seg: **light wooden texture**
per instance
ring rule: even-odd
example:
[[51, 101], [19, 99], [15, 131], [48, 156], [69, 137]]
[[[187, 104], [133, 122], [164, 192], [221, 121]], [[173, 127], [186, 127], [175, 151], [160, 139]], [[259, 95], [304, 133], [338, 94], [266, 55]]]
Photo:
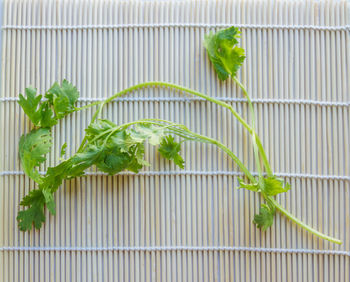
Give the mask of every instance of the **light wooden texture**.
[[[49, 216], [41, 230], [24, 233], [18, 230], [16, 220], [20, 200], [34, 185], [26, 176], [3, 173], [0, 177], [0, 247], [22, 246], [29, 247], [78, 247], [69, 251], [10, 251], [0, 250], [0, 281], [263, 281], [350, 281], [350, 180], [311, 178], [308, 174], [350, 176], [349, 142], [350, 134], [349, 106], [282, 103], [286, 99], [340, 102], [350, 102], [350, 75], [349, 30], [276, 29], [242, 28], [242, 44], [248, 55], [239, 75], [253, 98], [279, 99], [281, 103], [254, 103], [257, 117], [257, 128], [275, 172], [301, 174], [287, 179], [292, 185], [290, 192], [278, 198], [279, 202], [299, 218], [320, 230], [343, 240], [343, 245], [337, 246], [310, 235], [278, 214], [272, 228], [263, 234], [252, 223], [253, 216], [258, 210], [261, 199], [252, 193], [235, 189], [238, 178], [217, 171], [237, 171], [237, 167], [215, 147], [190, 142], [183, 147], [186, 168], [184, 174], [170, 173], [161, 176], [158, 171], [178, 171], [174, 166], [161, 159], [154, 148], [147, 147], [147, 158], [152, 164], [154, 175], [90, 176], [65, 182], [56, 194], [57, 216]], [[29, 85], [34, 85], [42, 94], [54, 81], [66, 78], [78, 87], [82, 97], [98, 98], [106, 97], [136, 83], [154, 80], [174, 82], [219, 97], [243, 97], [237, 87], [231, 82], [219, 83], [203, 47], [202, 38], [211, 29], [200, 27], [153, 27], [65, 29], [6, 29], [2, 31], [1, 92], [4, 101], [0, 103], [1, 136], [1, 172], [21, 171], [18, 156], [18, 140], [31, 127], [17, 103], [6, 98], [17, 97]], [[349, 25], [350, 4], [345, 1], [250, 1], [126, 2], [104, 1], [16, 1], [3, 2], [3, 25], [73, 26], [78, 25], [172, 23], [221, 23], [341, 26]], [[218, 139], [232, 148], [250, 169], [255, 171], [249, 135], [226, 110], [202, 101], [141, 101], [113, 102], [105, 108], [104, 115], [118, 123], [149, 117], [157, 117], [183, 123], [193, 130]], [[68, 142], [68, 156], [75, 152], [83, 137], [83, 130], [88, 124], [94, 111], [91, 109], [70, 115], [54, 128], [54, 149], [43, 169], [58, 162], [59, 147]], [[97, 248], [119, 246], [234, 246], [248, 249], [226, 251], [204, 250], [131, 251], [103, 250]], [[127, 97], [184, 97], [173, 90], [156, 88], [137, 91]], [[249, 115], [246, 102], [235, 102], [234, 106], [246, 119]], [[304, 253], [303, 249], [314, 250], [347, 251], [342, 254], [320, 254]], [[94, 247], [92, 251], [83, 251], [79, 247]], [[268, 252], [254, 248], [273, 248]], [[205, 171], [204, 175], [188, 171]]]

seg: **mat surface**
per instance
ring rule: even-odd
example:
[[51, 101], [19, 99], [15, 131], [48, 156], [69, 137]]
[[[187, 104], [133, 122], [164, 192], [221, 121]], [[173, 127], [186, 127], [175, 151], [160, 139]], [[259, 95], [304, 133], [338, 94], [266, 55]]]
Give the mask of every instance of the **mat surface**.
[[[248, 1], [126, 2], [104, 1], [18, 1], [2, 2], [2, 47], [0, 109], [0, 281], [280, 281], [350, 281], [350, 119], [349, 114], [350, 78], [349, 27], [350, 4], [345, 1]], [[338, 246], [312, 236], [278, 214], [274, 224], [267, 232], [262, 232], [251, 222], [262, 200], [252, 192], [237, 190], [239, 170], [226, 155], [209, 145], [189, 143], [182, 146], [186, 169], [180, 170], [162, 159], [154, 148], [146, 147], [146, 157], [153, 165], [139, 174], [102, 175], [91, 169], [88, 176], [65, 182], [56, 194], [57, 215], [49, 216], [40, 231], [20, 232], [16, 220], [20, 199], [35, 186], [23, 173], [18, 158], [18, 142], [21, 135], [30, 129], [30, 124], [15, 100], [26, 86], [33, 85], [42, 93], [55, 81], [67, 79], [77, 86], [81, 96], [80, 105], [109, 96], [127, 87], [141, 82], [158, 80], [177, 83], [229, 102], [244, 117], [249, 119], [248, 106], [238, 88], [231, 82], [219, 83], [201, 42], [208, 31], [232, 25], [240, 26], [242, 44], [248, 56], [238, 76], [249, 89], [257, 117], [257, 127], [274, 172], [291, 183], [291, 191], [278, 198], [279, 203], [305, 222], [325, 233], [341, 239], [343, 244]], [[193, 130], [220, 140], [234, 151], [251, 170], [255, 171], [250, 138], [227, 110], [166, 88], [146, 88], [129, 94], [105, 108], [104, 115], [118, 123], [144, 118], [156, 117], [183, 123]], [[67, 154], [71, 155], [77, 150], [92, 115], [91, 109], [68, 116], [54, 128], [54, 150], [41, 170], [58, 163], [60, 146], [67, 141]]]

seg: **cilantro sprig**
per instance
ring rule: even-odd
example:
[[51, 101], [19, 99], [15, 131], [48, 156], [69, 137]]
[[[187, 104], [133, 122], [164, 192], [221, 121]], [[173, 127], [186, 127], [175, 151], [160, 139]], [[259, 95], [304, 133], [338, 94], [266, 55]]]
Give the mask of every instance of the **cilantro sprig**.
[[[125, 89], [102, 102], [95, 102], [80, 108], [75, 106], [79, 96], [79, 91], [65, 79], [60, 86], [56, 81], [45, 94], [45, 99], [36, 93], [36, 89], [29, 87], [25, 90], [26, 97], [20, 94], [19, 104], [32, 122], [34, 126], [32, 131], [21, 137], [19, 145], [19, 155], [24, 172], [37, 183], [37, 187], [24, 197], [20, 204], [26, 209], [19, 211], [17, 218], [19, 227], [23, 231], [31, 230], [32, 226], [39, 229], [45, 221], [45, 206], [53, 216], [56, 211], [54, 194], [64, 181], [78, 177], [84, 176], [86, 170], [92, 166], [105, 173], [113, 175], [125, 170], [137, 173], [144, 167], [151, 165], [144, 159], [145, 153], [145, 143], [156, 146], [160, 155], [166, 159], [173, 162], [180, 168], [184, 168], [185, 163], [181, 155], [181, 143], [188, 141], [202, 142], [213, 145], [224, 151], [238, 166], [244, 174], [247, 182], [239, 178], [239, 187], [261, 194], [267, 203], [261, 205], [259, 213], [254, 216], [253, 222], [264, 231], [273, 224], [275, 213], [278, 211], [297, 224], [317, 236], [341, 245], [341, 241], [321, 233], [297, 219], [282, 207], [273, 197], [289, 191], [290, 185], [273, 174], [261, 141], [255, 129], [255, 113], [247, 91], [237, 77], [237, 73], [245, 60], [244, 49], [238, 47], [240, 31], [233, 27], [215, 33], [211, 33], [205, 37], [204, 45], [212, 62], [220, 80], [227, 80], [230, 76], [240, 88], [247, 99], [252, 117], [252, 125], [248, 124], [231, 105], [199, 92], [175, 84], [164, 82], [145, 82]], [[247, 130], [252, 138], [255, 161], [258, 171], [258, 180], [232, 151], [218, 140], [193, 132], [183, 125], [164, 120], [154, 119], [143, 119], [119, 125], [109, 120], [100, 118], [104, 106], [113, 100], [142, 88], [151, 86], [172, 88], [182, 92], [197, 96], [228, 109], [233, 115]], [[85, 129], [85, 136], [76, 153], [72, 156], [53, 167], [49, 167], [44, 175], [40, 174], [37, 168], [46, 160], [45, 155], [50, 151], [52, 143], [51, 129], [58, 121], [70, 113], [88, 108], [97, 105], [99, 106], [92, 118], [90, 125]], [[65, 142], [61, 149], [60, 158], [64, 155], [67, 146]]]

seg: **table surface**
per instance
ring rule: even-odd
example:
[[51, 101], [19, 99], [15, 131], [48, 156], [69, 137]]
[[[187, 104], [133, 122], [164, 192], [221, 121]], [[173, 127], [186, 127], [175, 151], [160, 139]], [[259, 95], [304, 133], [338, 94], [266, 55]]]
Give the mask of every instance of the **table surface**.
[[[171, 2], [57, 1], [15, 1], [2, 2], [0, 139], [1, 157], [0, 180], [0, 281], [178, 281], [183, 280], [212, 281], [350, 281], [350, 208], [349, 105], [350, 81], [349, 24], [350, 6], [347, 1], [258, 1], [175, 1]], [[137, 175], [130, 173], [107, 176], [91, 170], [86, 177], [65, 182], [56, 194], [57, 215], [48, 215], [42, 230], [23, 233], [18, 230], [16, 220], [20, 199], [36, 186], [23, 174], [18, 157], [18, 142], [21, 135], [30, 129], [30, 124], [15, 100], [27, 85], [33, 85], [42, 93], [55, 81], [69, 80], [80, 90], [80, 105], [107, 97], [125, 88], [141, 82], [158, 80], [180, 84], [228, 102], [245, 118], [249, 119], [248, 105], [234, 82], [219, 82], [205, 52], [202, 41], [208, 31], [236, 24], [241, 30], [241, 44], [246, 51], [246, 60], [238, 76], [250, 93], [257, 116], [257, 129], [275, 173], [291, 183], [291, 191], [277, 198], [278, 202], [303, 221], [325, 233], [341, 239], [344, 243], [340, 246], [316, 238], [278, 214], [272, 227], [266, 232], [259, 231], [252, 222], [253, 215], [258, 212], [262, 199], [253, 193], [236, 189], [240, 172], [227, 156], [211, 145], [192, 143], [184, 144], [182, 152], [186, 165], [184, 171], [161, 159], [154, 148], [146, 146], [146, 159], [153, 165]], [[256, 171], [249, 135], [226, 110], [172, 89], [153, 87], [136, 91], [107, 106], [102, 114], [117, 123], [155, 117], [183, 123], [194, 131], [216, 138], [232, 149], [252, 171]], [[63, 143], [68, 143], [67, 155], [73, 155], [93, 114], [92, 109], [70, 115], [53, 128], [54, 148], [42, 170], [59, 162], [59, 150]]]

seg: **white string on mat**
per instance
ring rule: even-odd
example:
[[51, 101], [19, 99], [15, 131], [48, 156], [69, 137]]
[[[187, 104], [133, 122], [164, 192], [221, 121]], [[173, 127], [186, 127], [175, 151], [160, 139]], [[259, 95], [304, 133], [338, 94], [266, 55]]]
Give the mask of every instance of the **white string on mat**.
[[[250, 100], [254, 103], [269, 104], [292, 104], [309, 105], [320, 106], [343, 107], [350, 107], [350, 102], [326, 101], [307, 100], [285, 99], [270, 99], [254, 98]], [[179, 102], [202, 101], [207, 102], [207, 100], [199, 97], [197, 98], [164, 97], [163, 97], [121, 97], [110, 102]], [[243, 98], [221, 97], [212, 97], [225, 102], [247, 102], [247, 100]], [[91, 98], [83, 97], [78, 99], [79, 102], [98, 102], [103, 101], [108, 98]], [[15, 102], [20, 99], [17, 97], [0, 97], [0, 102]]]
[[255, 24], [222, 23], [147, 23], [143, 24], [137, 23], [133, 23], [131, 24], [114, 24], [76, 25], [73, 26], [69, 25], [6, 25], [2, 26], [2, 30], [76, 30], [99, 29], [114, 29], [137, 28], [222, 28], [234, 26], [239, 28], [246, 29], [272, 29], [295, 30], [311, 30], [334, 31], [350, 31], [350, 25], [336, 26], [328, 26], [306, 25], [277, 25]]
[[329, 250], [303, 249], [293, 249], [271, 248], [244, 247], [224, 246], [136, 246], [128, 247], [118, 246], [96, 247], [36, 247], [14, 246], [9, 246], [5, 247], [0, 247], [0, 251], [60, 251], [77, 252], [81, 251], [86, 252], [114, 251], [123, 252], [134, 252], [138, 251], [145, 252], [173, 251], [234, 251], [249, 252], [272, 253], [306, 254], [327, 255], [335, 255], [350, 256], [350, 252], [345, 251]]
[[[137, 174], [130, 172], [124, 171], [116, 174], [116, 176], [120, 175], [149, 176], [178, 176], [185, 175], [208, 176], [243, 176], [244, 174], [240, 172], [232, 171], [193, 171], [189, 170], [187, 171], [141, 171]], [[350, 181], [350, 176], [328, 175], [321, 175], [298, 173], [277, 173], [279, 172], [273, 174], [279, 177], [294, 178], [299, 178], [314, 179], [327, 180]], [[0, 171], [0, 176], [25, 175], [23, 171]], [[101, 172], [93, 172], [89, 171], [84, 174], [90, 176], [95, 176], [104, 175], [108, 176], [108, 174]], [[254, 172], [251, 174], [258, 177], [258, 173]], [[43, 172], [39, 172], [41, 175], [46, 174]]]

